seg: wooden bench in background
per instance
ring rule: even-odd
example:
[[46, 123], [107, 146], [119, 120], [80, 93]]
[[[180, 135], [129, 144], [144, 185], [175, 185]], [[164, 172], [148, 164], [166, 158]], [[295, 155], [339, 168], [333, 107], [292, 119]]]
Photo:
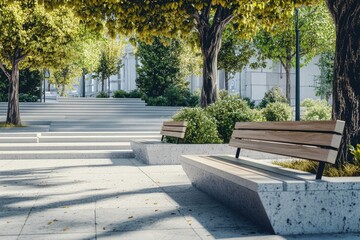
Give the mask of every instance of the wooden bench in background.
[[187, 125], [187, 122], [185, 121], [165, 121], [167, 122], [163, 122], [163, 125], [161, 130], [160, 133], [162, 136], [161, 141], [163, 141], [165, 136], [172, 137], [176, 138], [177, 140], [176, 144], [177, 143], [179, 143], [179, 140], [184, 138], [185, 136], [186, 129]]
[[[343, 180], [328, 178], [320, 180], [326, 163], [335, 163], [342, 137], [343, 130], [345, 125], [343, 121], [311, 121], [309, 122], [242, 122], [236, 123], [229, 145], [237, 148], [235, 157], [217, 155], [213, 156], [187, 155], [183, 156], [181, 160], [182, 166], [194, 186], [205, 192], [269, 230], [277, 234], [293, 234], [360, 231], [360, 224], [352, 223], [360, 218], [360, 200], [351, 197], [355, 186], [348, 178]], [[289, 169], [273, 165], [269, 162], [256, 160], [240, 156], [241, 149], [246, 149], [310, 160], [319, 161], [319, 166], [317, 175]], [[349, 220], [349, 210], [355, 217]], [[345, 193], [344, 189], [352, 190]], [[358, 186], [360, 191], [360, 179]], [[355, 196], [360, 197], [359, 193]]]

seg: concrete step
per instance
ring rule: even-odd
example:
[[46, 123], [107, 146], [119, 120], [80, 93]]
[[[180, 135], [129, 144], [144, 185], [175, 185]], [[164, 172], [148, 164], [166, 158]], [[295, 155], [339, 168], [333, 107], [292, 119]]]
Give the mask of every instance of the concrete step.
[[0, 143], [36, 143], [38, 142], [38, 138], [36, 137], [0, 137]]
[[2, 153], [14, 151], [20, 152], [27, 151], [44, 151], [55, 150], [59, 151], [60, 150], [64, 151], [71, 150], [131, 150], [130, 142], [101, 142], [99, 143], [35, 143], [5, 144], [0, 144], [0, 152]]
[[113, 159], [124, 158], [133, 158], [134, 156], [132, 150], [69, 150], [63, 151], [65, 150], [58, 150], [40, 151], [34, 150], [36, 151], [12, 151], [0, 152], [0, 159], [5, 160], [10, 159], [14, 160], [19, 159], [86, 159], [91, 158], [89, 159], [108, 158]]
[[40, 143], [52, 143], [71, 142], [75, 143], [84, 142], [128, 142], [133, 139], [159, 139], [160, 135], [139, 135], [135, 136], [131, 135], [125, 135], [123, 136], [53, 136], [55, 137], [49, 136], [45, 136], [38, 139], [39, 144]]
[[51, 132], [41, 133], [40, 136], [43, 137], [49, 137], [47, 136], [57, 137], [72, 136], [77, 137], [92, 136], [90, 137], [103, 136], [127, 136], [131, 137], [132, 136], [136, 137], [137, 136], [150, 137], [159, 136], [159, 131], [155, 131], [153, 132]]

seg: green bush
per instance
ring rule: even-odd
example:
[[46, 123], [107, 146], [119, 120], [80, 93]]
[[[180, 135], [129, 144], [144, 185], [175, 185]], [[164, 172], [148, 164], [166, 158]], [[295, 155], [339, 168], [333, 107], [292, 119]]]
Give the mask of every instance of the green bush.
[[260, 103], [259, 102], [259, 106], [260, 108], [264, 108], [270, 103], [279, 102], [286, 103], [288, 102], [286, 98], [282, 93], [280, 88], [278, 87], [273, 87], [273, 88], [269, 90], [269, 91], [265, 93], [264, 97]]
[[142, 98], [142, 93], [137, 89], [135, 89], [133, 90], [128, 93], [128, 97], [131, 98]]
[[308, 120], [306, 121], [315, 120], [329, 120], [331, 119], [331, 115], [332, 107], [325, 100], [321, 100], [305, 99], [301, 104], [302, 107], [306, 107], [306, 110], [305, 115], [303, 120]]
[[0, 93], [0, 102], [7, 102], [8, 100], [8, 96], [9, 95], [5, 94]]
[[158, 96], [160, 97], [149, 97], [145, 99], [146, 102], [148, 106], [168, 106], [168, 103], [166, 98], [162, 96]]
[[101, 91], [103, 92], [99, 92], [96, 97], [97, 98], [109, 98], [109, 95], [105, 92]]
[[255, 107], [255, 101], [254, 101], [247, 97], [243, 97], [245, 98], [241, 98], [246, 101], [251, 109], [254, 109]]
[[117, 90], [115, 91], [114, 91], [112, 96], [114, 97], [112, 98], [125, 98], [129, 97], [129, 93], [125, 92], [127, 91], [121, 90]]
[[273, 103], [269, 103], [263, 110], [263, 114], [266, 121], [287, 121], [291, 119], [291, 107], [286, 103], [279, 102], [275, 102]]
[[350, 145], [349, 146], [350, 153], [354, 156], [354, 159], [358, 166], [359, 164], [360, 166], [360, 144], [358, 144], [357, 143], [356, 148], [354, 146]]
[[231, 137], [234, 126], [236, 122], [245, 121], [253, 121], [254, 119], [253, 111], [250, 108], [247, 101], [241, 99], [237, 96], [228, 96], [223, 99], [217, 101], [206, 108], [206, 111], [208, 114], [216, 119], [217, 128], [220, 136], [224, 143], [228, 143]]
[[213, 117], [209, 116], [207, 112], [203, 109], [199, 107], [193, 108], [185, 108], [180, 111], [173, 116], [174, 121], [181, 121], [186, 120], [188, 123], [185, 136], [183, 140], [184, 143], [200, 144], [211, 143], [220, 143], [222, 142], [218, 135], [216, 124], [216, 120]]
[[226, 90], [223, 89], [219, 91], [219, 99], [223, 99], [229, 96], [229, 92]]
[[21, 93], [19, 95], [19, 102], [36, 102], [38, 101], [38, 97], [37, 96]]
[[191, 93], [188, 88], [183, 88], [176, 86], [172, 86], [168, 88], [164, 91], [164, 96], [167, 100], [167, 104], [170, 106], [187, 106], [191, 107], [196, 106], [199, 102], [199, 98]]

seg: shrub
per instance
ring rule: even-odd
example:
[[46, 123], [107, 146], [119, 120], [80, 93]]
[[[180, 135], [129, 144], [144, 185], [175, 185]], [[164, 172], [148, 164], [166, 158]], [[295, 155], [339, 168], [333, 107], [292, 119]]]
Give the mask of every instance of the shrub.
[[133, 90], [128, 93], [128, 97], [131, 98], [142, 98], [142, 93], [137, 89], [135, 89]]
[[200, 144], [211, 143], [220, 143], [222, 142], [218, 135], [216, 124], [216, 120], [212, 117], [208, 115], [206, 111], [198, 106], [194, 108], [185, 108], [180, 111], [173, 116], [174, 121], [179, 121], [186, 120], [188, 123], [185, 136], [183, 140], [184, 143]]
[[7, 102], [8, 100], [8, 96], [9, 95], [5, 94], [0, 93], [0, 102]]
[[306, 107], [306, 110], [305, 115], [303, 120], [330, 120], [331, 118], [331, 114], [332, 108], [325, 100], [321, 100], [305, 99], [301, 104], [302, 107]]
[[[356, 176], [360, 176], [360, 166], [352, 164], [346, 163], [339, 168], [337, 168], [329, 164], [326, 164], [323, 175], [325, 176], [332, 177]], [[319, 162], [304, 160], [295, 160], [291, 161], [277, 161], [273, 162], [273, 164], [288, 168], [299, 170], [316, 174], [318, 167]]]
[[38, 97], [33, 95], [21, 93], [19, 95], [19, 102], [36, 102], [38, 101]]
[[291, 119], [291, 108], [287, 103], [277, 102], [273, 102], [275, 103], [271, 103], [267, 104], [266, 108], [263, 109], [263, 115], [267, 122], [268, 121], [287, 121]]
[[146, 102], [148, 106], [168, 106], [167, 99], [164, 97], [162, 96], [158, 96], [160, 97], [149, 97], [145, 99]]
[[254, 109], [255, 107], [255, 101], [254, 101], [247, 97], [243, 98], [242, 99], [246, 101], [251, 109]]
[[99, 92], [96, 96], [96, 98], [109, 98], [109, 95], [105, 92], [101, 91], [103, 92]]
[[246, 101], [241, 99], [237, 96], [228, 96], [223, 99], [217, 101], [206, 108], [206, 112], [210, 115], [216, 119], [217, 128], [220, 136], [224, 143], [228, 143], [230, 139], [235, 123], [241, 121], [253, 121], [254, 117], [253, 112]]
[[125, 98], [129, 97], [129, 93], [125, 92], [127, 91], [121, 90], [117, 90], [113, 92], [113, 98]]
[[273, 88], [269, 90], [269, 91], [265, 93], [264, 97], [260, 103], [259, 106], [260, 108], [264, 108], [270, 103], [279, 102], [286, 103], [288, 102], [286, 98], [282, 93], [280, 88], [278, 87], [273, 87]]
[[360, 144], [358, 144], [357, 143], [356, 148], [354, 146], [350, 145], [349, 146], [350, 153], [354, 156], [354, 159], [357, 164], [360, 165]]
[[196, 106], [199, 102], [199, 98], [191, 93], [187, 88], [182, 88], [178, 86], [172, 86], [168, 88], [164, 91], [164, 96], [167, 100], [167, 104], [170, 106], [187, 106], [191, 107], [192, 106]]
[[223, 99], [229, 96], [229, 92], [227, 90], [223, 90], [223, 89], [219, 91], [219, 99]]

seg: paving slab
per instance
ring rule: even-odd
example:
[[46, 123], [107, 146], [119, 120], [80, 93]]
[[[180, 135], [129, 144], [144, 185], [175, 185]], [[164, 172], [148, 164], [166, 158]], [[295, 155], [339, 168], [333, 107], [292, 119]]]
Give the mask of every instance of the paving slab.
[[360, 239], [360, 234], [279, 236], [270, 234], [250, 222], [247, 218], [235, 214], [229, 209], [193, 187], [180, 166], [148, 166], [131, 159], [87, 159], [61, 160], [20, 160], [8, 161], [4, 168], [0, 168], [0, 239], [52, 239], [166, 239], [202, 239], [279, 240], [288, 239], [292, 240], [341, 239], [349, 240]]

